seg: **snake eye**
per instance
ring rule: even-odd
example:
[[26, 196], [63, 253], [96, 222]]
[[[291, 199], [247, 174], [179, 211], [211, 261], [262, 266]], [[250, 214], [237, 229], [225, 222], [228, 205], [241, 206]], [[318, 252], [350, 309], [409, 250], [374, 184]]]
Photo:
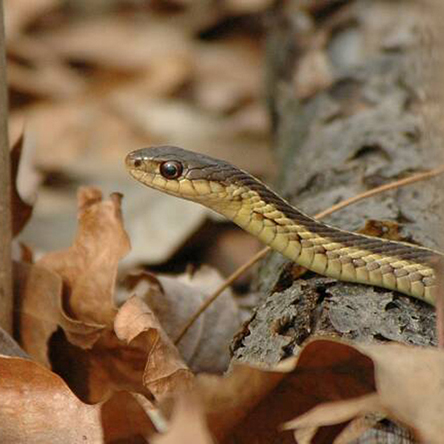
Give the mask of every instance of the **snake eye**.
[[166, 161], [160, 165], [160, 174], [167, 179], [175, 179], [181, 176], [183, 169], [183, 167], [181, 163], [176, 161]]

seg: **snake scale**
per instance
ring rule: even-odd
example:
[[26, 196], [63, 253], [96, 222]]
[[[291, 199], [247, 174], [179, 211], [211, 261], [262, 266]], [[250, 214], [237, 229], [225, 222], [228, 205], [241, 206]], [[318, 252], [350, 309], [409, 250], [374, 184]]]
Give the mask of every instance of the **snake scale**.
[[367, 284], [398, 291], [434, 305], [436, 296], [436, 272], [431, 264], [443, 259], [444, 255], [434, 250], [406, 243], [382, 239], [339, 229], [315, 220], [294, 207], [253, 176], [224, 161], [169, 145], [136, 150], [126, 156], [126, 165], [129, 173], [142, 184], [169, 194], [202, 204], [223, 215], [260, 240], [296, 263], [319, 274], [345, 281]]

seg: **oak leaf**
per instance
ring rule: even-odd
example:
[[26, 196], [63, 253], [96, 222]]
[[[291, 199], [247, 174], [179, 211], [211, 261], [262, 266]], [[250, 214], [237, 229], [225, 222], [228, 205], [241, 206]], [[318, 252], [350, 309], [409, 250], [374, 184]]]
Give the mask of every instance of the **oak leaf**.
[[126, 342], [138, 350], [143, 350], [146, 357], [146, 363], [143, 373], [143, 383], [157, 399], [164, 395], [189, 390], [193, 383], [193, 375], [181, 358], [176, 348], [163, 330], [155, 315], [143, 301], [137, 297], [132, 297], [120, 309], [115, 320], [115, 331], [118, 338]]
[[65, 250], [47, 253], [38, 261], [38, 265], [44, 267], [61, 276], [68, 292], [67, 306], [74, 317], [79, 320], [112, 326], [116, 312], [114, 300], [114, 293], [118, 262], [130, 251], [130, 241], [124, 229], [121, 211], [121, 195], [116, 193], [112, 194], [110, 200], [102, 201], [102, 194], [98, 189], [91, 187], [80, 188], [78, 195], [79, 223], [77, 234], [72, 246]]

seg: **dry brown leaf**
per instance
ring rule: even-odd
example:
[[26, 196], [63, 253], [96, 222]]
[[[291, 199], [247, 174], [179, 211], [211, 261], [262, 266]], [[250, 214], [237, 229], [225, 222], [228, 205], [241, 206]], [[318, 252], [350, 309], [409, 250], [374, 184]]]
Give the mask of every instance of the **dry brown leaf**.
[[211, 115], [186, 101], [178, 99], [174, 100], [162, 98], [148, 98], [132, 92], [118, 90], [109, 97], [112, 108], [131, 126], [148, 135], [154, 144], [177, 144], [214, 157], [221, 157], [226, 160], [257, 175], [268, 174], [273, 164], [268, 147], [267, 137], [262, 136], [255, 138], [238, 131], [237, 124], [232, 119]]
[[110, 200], [102, 201], [102, 194], [98, 189], [91, 187], [80, 188], [78, 195], [79, 227], [73, 245], [68, 249], [46, 254], [38, 261], [38, 265], [42, 266], [60, 275], [69, 290], [69, 298], [66, 304], [77, 319], [111, 326], [116, 312], [114, 301], [114, 290], [118, 263], [120, 259], [126, 255], [130, 248], [130, 242], [124, 229], [121, 211], [121, 196], [115, 193], [111, 195]]
[[91, 349], [86, 350], [73, 346], [59, 334], [54, 335], [50, 349], [52, 369], [63, 377], [75, 394], [85, 402], [92, 403], [97, 403], [109, 398], [114, 392], [126, 391], [145, 396], [149, 399], [153, 398], [152, 394], [143, 384], [143, 374], [147, 359], [146, 349], [141, 346], [127, 345], [118, 339], [112, 330], [104, 330]]
[[103, 433], [100, 426], [100, 413], [97, 407], [84, 404], [76, 398], [62, 380], [56, 375], [31, 361], [18, 358], [9, 358], [0, 356], [0, 424], [0, 441], [8, 443], [36, 443], [40, 442], [63, 443], [77, 443], [86, 440], [90, 442], [103, 442]]
[[[114, 69], [130, 71], [143, 69], [161, 62], [165, 56], [186, 57], [192, 45], [189, 35], [180, 27], [166, 26], [161, 22], [150, 20], [143, 16], [136, 21], [117, 14], [113, 16], [102, 16], [75, 22], [68, 26], [62, 27], [54, 31], [49, 31], [38, 36], [39, 41], [46, 44], [58, 58], [64, 58], [93, 64]], [[128, 42], [132, 43], [129, 51]]]
[[201, 406], [197, 398], [190, 394], [179, 396], [175, 407], [168, 431], [162, 435], [154, 435], [151, 439], [152, 444], [175, 444], [182, 443], [205, 444], [215, 444], [212, 438], [207, 425], [205, 415]]
[[151, 441], [151, 436], [157, 431], [155, 426], [149, 418], [156, 410], [147, 399], [137, 394], [126, 392], [116, 392], [108, 400], [101, 404], [101, 419], [103, 427], [104, 437], [105, 442], [110, 443], [123, 442], [129, 444], [140, 444], [143, 439]]
[[[87, 393], [89, 402], [97, 402], [117, 390], [125, 390], [158, 396], [175, 391], [179, 388], [187, 387], [192, 374], [182, 361], [176, 348], [163, 330], [178, 332], [181, 327], [176, 323], [183, 309], [188, 316], [205, 297], [206, 286], [212, 287], [222, 279], [212, 270], [202, 270], [195, 279], [186, 275], [179, 278], [156, 277], [147, 273], [132, 276], [133, 282], [126, 283], [130, 288], [124, 295], [135, 293], [142, 295], [140, 299], [126, 301], [116, 317], [116, 333], [119, 338], [129, 343], [125, 346], [111, 331], [103, 332], [93, 348], [86, 353], [72, 350], [70, 361], [75, 362], [78, 373], [89, 375], [82, 381], [74, 381], [71, 385], [77, 393]], [[181, 350], [189, 353], [191, 361], [195, 364], [220, 369], [225, 368], [229, 358], [228, 344], [231, 337], [230, 328], [237, 324], [237, 309], [231, 295], [227, 292], [208, 317], [199, 322]], [[65, 354], [69, 352], [65, 347], [55, 354]], [[162, 327], [157, 319], [158, 314], [161, 318]], [[226, 347], [226, 352], [221, 353], [222, 347]], [[152, 305], [149, 309], [144, 300]], [[223, 327], [217, 328], [216, 322]], [[188, 303], [194, 300], [194, 305]]]
[[5, 5], [5, 18], [6, 36], [8, 40], [15, 38], [24, 30], [24, 28], [39, 17], [60, 5], [62, 0], [6, 0]]
[[[224, 281], [217, 271], [209, 267], [202, 267], [194, 273], [189, 272], [176, 276], [157, 276], [147, 273], [136, 273], [126, 277], [127, 292], [139, 295], [153, 311], [168, 335], [173, 340], [177, 337], [186, 323], [202, 304]], [[241, 318], [238, 306], [230, 290], [226, 289], [220, 296], [204, 313], [196, 322], [179, 344], [178, 348], [183, 358], [194, 372], [203, 372], [220, 373], [226, 370], [230, 359], [229, 348], [233, 335], [237, 332], [241, 324]]]
[[[444, 415], [444, 395], [441, 381], [444, 370], [444, 355], [441, 350], [419, 348], [396, 344], [352, 346], [341, 343], [341, 347], [353, 349], [372, 359], [374, 366], [374, 374], [376, 385], [376, 392], [360, 397], [323, 404], [321, 404], [287, 424], [285, 428], [297, 428], [294, 435], [298, 437], [299, 430], [319, 429], [319, 427], [343, 424], [353, 419], [369, 413], [376, 413], [385, 415], [408, 426], [414, 431], [421, 441], [433, 444], [442, 442], [444, 434], [444, 425], [442, 419]], [[314, 439], [306, 442], [319, 442]]]
[[12, 260], [17, 262], [32, 263], [34, 262], [34, 255], [33, 251], [30, 247], [23, 243], [18, 241], [19, 240], [14, 239], [12, 243], [11, 254]]
[[233, 14], [251, 14], [260, 12], [269, 9], [273, 4], [273, 0], [225, 0], [224, 5], [228, 13]]
[[10, 154], [11, 170], [11, 194], [12, 216], [12, 225], [13, 235], [15, 236], [20, 233], [29, 220], [32, 214], [33, 206], [23, 200], [18, 190], [18, 181], [20, 162], [21, 161], [25, 138], [23, 133], [21, 135], [13, 146]]
[[411, 427], [423, 442], [440, 444], [444, 435], [444, 387], [442, 380], [444, 373], [444, 352], [438, 349], [413, 347], [397, 344], [386, 344], [379, 346], [364, 345], [356, 348], [373, 360], [375, 367], [375, 377], [379, 403], [389, 412], [390, 416]]
[[392, 240], [401, 241], [406, 241], [406, 239], [401, 235], [400, 230], [400, 226], [397, 222], [385, 220], [384, 221], [373, 219], [367, 219], [364, 227], [357, 231], [363, 234], [375, 237], [379, 237]]
[[154, 314], [140, 298], [132, 297], [120, 308], [115, 320], [115, 331], [118, 338], [125, 341], [136, 349], [145, 351], [146, 363], [143, 373], [143, 381], [145, 386], [157, 397], [188, 390], [194, 381], [193, 375], [181, 358], [175, 346], [164, 332]]
[[[243, 443], [265, 444], [283, 438], [282, 433], [290, 440], [291, 433], [279, 431], [282, 423], [309, 410], [322, 402], [360, 397], [374, 392], [373, 365], [371, 360], [358, 351], [333, 341], [319, 340], [310, 343], [302, 351], [298, 358], [285, 361], [275, 368], [267, 370], [249, 367], [241, 364], [236, 364], [229, 376], [223, 377], [199, 375], [196, 380], [199, 394], [209, 421], [210, 429], [218, 439], [236, 440]], [[343, 425], [322, 428], [315, 437], [322, 442], [332, 442], [345, 426]]]
[[45, 98], [58, 99], [69, 98], [80, 94], [85, 91], [85, 82], [72, 70], [56, 62], [50, 62], [40, 63], [36, 66], [26, 66], [10, 61], [8, 64], [8, 80], [10, 88], [23, 94], [31, 95]]
[[[354, 418], [360, 418], [369, 413], [382, 412], [383, 410], [376, 393], [371, 394], [345, 401], [337, 401], [325, 404], [321, 404], [294, 420], [286, 423], [283, 429], [294, 429], [295, 438], [298, 444], [309, 444], [317, 441], [313, 440], [320, 425], [324, 426], [329, 425], [329, 426], [348, 422]], [[343, 439], [344, 432], [349, 432], [346, 428], [342, 433], [336, 437], [332, 444], [336, 444], [339, 440]], [[356, 438], [366, 430], [362, 426], [357, 432]], [[369, 421], [367, 428], [371, 425]]]
[[127, 439], [128, 443], [135, 442], [138, 437], [151, 435], [155, 429], [136, 399], [130, 394], [118, 394], [105, 403], [93, 405], [84, 404], [72, 393], [60, 377], [30, 360], [0, 356], [0, 442], [5, 443], [61, 443], [66, 444], [84, 442], [98, 443], [109, 442], [115, 438]]
[[[149, 194], [144, 190], [137, 194], [137, 186], [131, 185], [122, 166], [122, 159], [130, 148], [163, 143], [175, 143], [224, 157], [258, 174], [269, 172], [270, 159], [266, 140], [267, 134], [266, 113], [258, 104], [260, 81], [258, 71], [261, 56], [260, 45], [256, 40], [231, 38], [208, 42], [193, 38], [193, 33], [187, 25], [179, 26], [176, 20], [149, 14], [134, 22], [134, 16], [113, 12], [105, 16], [79, 17], [74, 21], [66, 20], [64, 10], [47, 22], [42, 21], [30, 36], [22, 36], [10, 44], [13, 73], [9, 76], [20, 96], [25, 96], [26, 103], [13, 111], [13, 127], [21, 126], [24, 119], [35, 132], [37, 166], [58, 178], [59, 173], [72, 184], [75, 180], [107, 186], [114, 182], [120, 190], [128, 187], [126, 203], [137, 202], [129, 231], [138, 241], [132, 254], [132, 262], [154, 264], [168, 260], [199, 227], [207, 213], [186, 202], [177, 210], [168, 202], [163, 205], [170, 210], [167, 217], [150, 209], [150, 224], [144, 223], [139, 198]], [[39, 203], [30, 228], [25, 234], [27, 241], [41, 249], [59, 249], [67, 245], [69, 235], [66, 206], [71, 190], [46, 187], [39, 196]], [[187, 216], [181, 230], [167, 231], [164, 220], [174, 220], [168, 216], [179, 211]], [[41, 98], [58, 96], [69, 100], [35, 101], [35, 93]], [[229, 116], [207, 116], [209, 108], [219, 114], [229, 111]], [[210, 8], [206, 8], [206, 14], [213, 14]], [[144, 238], [152, 243], [139, 241]]]
[[[286, 375], [286, 367], [277, 368], [273, 371], [239, 364], [235, 364], [229, 375], [224, 377], [212, 375], [198, 375], [196, 379], [197, 391], [205, 410], [211, 430], [219, 440], [230, 435], [236, 425], [243, 424], [257, 404], [271, 394]], [[262, 428], [267, 425], [258, 423], [252, 427], [258, 427]], [[294, 364], [294, 359], [291, 363], [287, 362], [286, 365], [292, 368]], [[254, 442], [246, 440], [245, 443]], [[265, 440], [256, 442], [268, 442]], [[274, 429], [275, 434], [278, 429]]]
[[201, 108], [212, 113], [224, 114], [232, 111], [259, 98], [261, 89], [261, 62], [262, 57], [259, 46], [255, 42], [234, 40], [234, 39], [215, 43], [198, 45], [196, 49], [195, 73], [194, 77], [193, 88], [195, 99]]
[[103, 329], [102, 325], [88, 323], [72, 319], [64, 312], [62, 298], [63, 284], [60, 276], [42, 267], [23, 263], [15, 263], [14, 268], [14, 292], [16, 304], [20, 342], [24, 349], [36, 360], [49, 367], [48, 348], [48, 341], [59, 326], [62, 328], [66, 336], [71, 343], [83, 348], [90, 348], [98, 339]]
[[[48, 366], [51, 354], [51, 364], [68, 382], [74, 392], [87, 402], [98, 402], [110, 396], [114, 391], [125, 390], [150, 395], [150, 391], [156, 395], [175, 390], [179, 387], [186, 386], [191, 374], [181, 360], [176, 349], [166, 336], [152, 313], [144, 305], [140, 310], [130, 311], [131, 304], [122, 308], [116, 322], [120, 322], [121, 328], [117, 330], [124, 340], [130, 341], [129, 345], [123, 344], [112, 331], [106, 330], [100, 325], [89, 324], [68, 318], [61, 307], [62, 287], [62, 280], [60, 276], [40, 266], [18, 264], [16, 268], [16, 290], [20, 322], [19, 326], [22, 345], [33, 357]], [[62, 336], [54, 334], [58, 327], [62, 328], [70, 343], [66, 342]]]
[[[35, 136], [36, 146], [35, 160], [37, 165], [45, 170], [54, 171], [67, 170], [71, 175], [84, 177], [99, 178], [118, 170], [122, 173], [122, 160], [130, 147], [135, 147], [152, 144], [149, 134], [137, 131], [120, 117], [106, 107], [102, 100], [87, 100], [83, 97], [76, 100], [45, 103], [38, 104], [12, 113], [11, 120], [12, 131], [16, 132], [23, 127], [23, 121], [32, 131]], [[51, 126], [51, 131], [47, 130], [49, 121]]]

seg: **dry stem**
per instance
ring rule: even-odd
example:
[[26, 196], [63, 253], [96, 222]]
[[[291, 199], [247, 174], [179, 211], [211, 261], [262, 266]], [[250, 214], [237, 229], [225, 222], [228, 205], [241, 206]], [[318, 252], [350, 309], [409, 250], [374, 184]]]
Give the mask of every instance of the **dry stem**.
[[6, 81], [6, 57], [4, 23], [3, 1], [0, 0], [0, 326], [8, 332], [12, 332], [12, 275], [11, 252], [11, 243], [12, 239], [11, 228], [12, 219], [11, 214], [10, 166], [9, 161], [8, 122], [7, 79]]

